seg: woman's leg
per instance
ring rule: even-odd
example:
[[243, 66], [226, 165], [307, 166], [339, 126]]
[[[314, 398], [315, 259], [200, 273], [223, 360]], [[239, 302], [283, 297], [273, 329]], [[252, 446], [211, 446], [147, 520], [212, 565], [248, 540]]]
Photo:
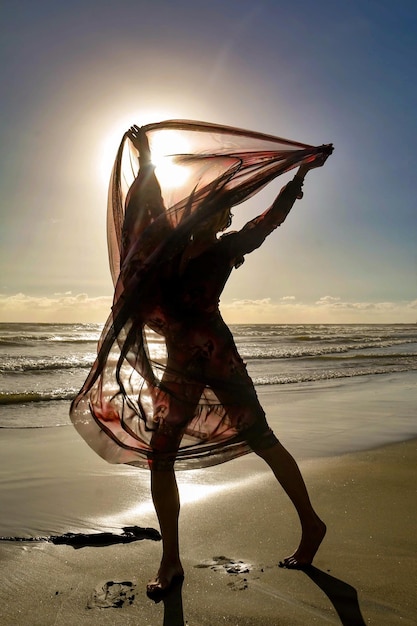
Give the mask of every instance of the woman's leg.
[[174, 468], [175, 459], [183, 434], [186, 423], [194, 414], [195, 408], [200, 398], [202, 390], [202, 385], [185, 385], [181, 382], [163, 379], [165, 391], [161, 391], [155, 398], [155, 414], [159, 414], [160, 418], [158, 428], [153, 435], [151, 441], [154, 457], [150, 462], [151, 476], [151, 489], [153, 501], [159, 522], [162, 537], [163, 551], [162, 559], [156, 578], [149, 583], [147, 587], [148, 592], [156, 592], [161, 591], [169, 587], [173, 579], [184, 574], [179, 555], [179, 534], [178, 527], [180, 508], [180, 503], [177, 483]]
[[326, 527], [313, 508], [308, 494], [307, 489], [296, 461], [278, 441], [273, 446], [263, 449], [254, 450], [259, 456], [265, 460], [272, 470], [275, 476], [291, 500], [295, 507], [301, 523], [302, 535], [300, 544], [296, 551], [282, 561], [282, 565], [291, 568], [301, 567], [311, 563], [326, 533]]
[[179, 550], [178, 524], [180, 508], [179, 494], [174, 469], [163, 470], [151, 469], [151, 488], [153, 501], [158, 518], [162, 537], [163, 549], [163, 554], [160, 566], [156, 578], [149, 583], [147, 588], [149, 592], [161, 591], [167, 588], [175, 577], [183, 575], [183, 570], [180, 559]]

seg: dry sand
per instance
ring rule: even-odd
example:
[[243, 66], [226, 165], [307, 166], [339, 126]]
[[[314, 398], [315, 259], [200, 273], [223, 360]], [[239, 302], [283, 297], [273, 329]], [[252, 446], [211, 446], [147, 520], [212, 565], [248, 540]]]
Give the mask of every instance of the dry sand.
[[[416, 506], [416, 441], [412, 440], [369, 451], [303, 462], [302, 468], [317, 510], [328, 524], [328, 534], [311, 570], [305, 572], [280, 569], [277, 562], [297, 545], [299, 529], [292, 506], [270, 476], [261, 471], [254, 456], [227, 465], [239, 473], [245, 462], [252, 478], [183, 506], [181, 521], [182, 556], [186, 574], [184, 584], [157, 605], [148, 599], [144, 591], [147, 580], [155, 573], [161, 550], [160, 542], [145, 539], [127, 544], [77, 548], [49, 543], [1, 542], [0, 605], [2, 626], [74, 626], [88, 624], [120, 626], [219, 626], [299, 626], [335, 624], [350, 625], [371, 624], [376, 626], [415, 625], [417, 621], [415, 582], [417, 573], [415, 520]], [[95, 457], [69, 428], [48, 436], [56, 438], [54, 449], [61, 461], [56, 470], [65, 476], [75, 454], [78, 460], [78, 471], [73, 480], [80, 480], [80, 496], [99, 509], [106, 497], [105, 486], [112, 470], [95, 472]], [[154, 516], [145, 506], [130, 523], [158, 528]], [[63, 481], [57, 507], [71, 506], [73, 483]], [[13, 442], [18, 434], [3, 432], [1, 451], [13, 459]], [[88, 465], [95, 490], [84, 493], [81, 479], [83, 464]], [[133, 486], [129, 470], [119, 475], [116, 484]], [[48, 489], [48, 478], [45, 474], [43, 486], [44, 498], [58, 496]], [[109, 516], [118, 505], [114, 504], [108, 507]], [[10, 483], [11, 476], [5, 476], [3, 486]]]

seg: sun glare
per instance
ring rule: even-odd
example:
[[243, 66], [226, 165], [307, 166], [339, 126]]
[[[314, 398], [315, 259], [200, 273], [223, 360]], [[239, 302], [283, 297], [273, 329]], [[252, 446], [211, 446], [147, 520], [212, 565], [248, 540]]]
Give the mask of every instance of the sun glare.
[[[178, 476], [178, 486], [180, 494], [180, 498], [183, 505], [197, 503], [203, 500], [220, 494], [226, 492], [232, 492], [238, 488], [243, 489], [242, 482], [238, 479], [219, 484], [205, 484], [202, 479], [202, 470], [196, 470], [194, 476], [189, 479]], [[139, 504], [134, 505], [121, 512], [117, 516], [117, 524], [129, 523], [132, 519], [144, 518], [149, 515], [154, 515], [154, 507], [151, 500], [147, 499]], [[265, 473], [262, 472], [245, 479], [245, 485], [246, 487], [265, 480]], [[115, 521], [114, 513], [112, 516], [104, 516], [100, 518], [100, 525], [107, 527], [114, 527]], [[131, 470], [124, 466], [123, 469], [129, 474], [134, 475], [137, 470]]]
[[153, 137], [151, 144], [152, 161], [155, 166], [155, 172], [161, 184], [172, 188], [182, 186], [186, 181], [188, 177], [188, 172], [187, 168], [175, 162], [175, 155], [188, 153], [189, 149], [188, 143], [178, 132], [167, 130], [169, 131], [162, 131]]
[[[158, 178], [163, 186], [175, 188], [184, 184], [188, 177], [187, 168], [175, 163], [174, 155], [186, 153], [189, 149], [188, 142], [177, 132], [173, 130], [168, 130], [156, 134], [152, 139], [151, 147], [153, 160]], [[154, 112], [140, 115], [127, 115], [117, 121], [103, 138], [99, 146], [98, 170], [100, 181], [107, 186], [118, 147], [125, 131], [134, 124], [143, 125], [166, 119], [170, 119], [173, 115], [157, 113]]]

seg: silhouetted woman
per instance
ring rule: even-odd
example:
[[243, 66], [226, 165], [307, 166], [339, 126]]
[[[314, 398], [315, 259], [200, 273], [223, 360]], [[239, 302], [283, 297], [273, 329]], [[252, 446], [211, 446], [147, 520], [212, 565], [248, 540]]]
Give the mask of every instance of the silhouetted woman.
[[[297, 464], [269, 427], [251, 379], [219, 310], [219, 299], [233, 268], [242, 265], [245, 255], [256, 249], [286, 218], [296, 199], [302, 197], [302, 187], [307, 171], [322, 165], [332, 150], [332, 146], [313, 147], [265, 135], [200, 123], [172, 121], [140, 128], [134, 126], [125, 135], [117, 157], [112, 181], [109, 220], [110, 261], [116, 288], [113, 309], [100, 340], [97, 360], [71, 410], [72, 421], [89, 444], [107, 461], [150, 467], [152, 495], [162, 534], [163, 554], [157, 577], [147, 585], [149, 594], [164, 592], [175, 578], [183, 576], [178, 538], [179, 497], [174, 467], [188, 469], [221, 463], [251, 451], [265, 460], [296, 508], [301, 524], [301, 542], [293, 554], [282, 561], [287, 568], [310, 565], [327, 529], [314, 510]], [[168, 156], [170, 165], [187, 168], [188, 176], [184, 188], [174, 193], [158, 179], [152, 159], [152, 144], [163, 131], [200, 139], [210, 137], [216, 147]], [[298, 171], [266, 212], [247, 223], [240, 231], [217, 235], [231, 224], [230, 210], [278, 175], [297, 166]], [[127, 143], [130, 163], [137, 158], [138, 168], [133, 170], [132, 183], [122, 189], [123, 160]]]

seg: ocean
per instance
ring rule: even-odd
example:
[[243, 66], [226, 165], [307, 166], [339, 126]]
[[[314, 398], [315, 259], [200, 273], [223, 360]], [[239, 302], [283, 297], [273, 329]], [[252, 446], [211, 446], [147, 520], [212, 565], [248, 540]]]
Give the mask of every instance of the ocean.
[[[322, 383], [326, 381], [341, 381], [354, 377], [375, 377], [388, 374], [417, 371], [417, 324], [405, 325], [230, 325], [238, 348], [258, 389], [273, 385], [288, 388]], [[81, 387], [95, 358], [96, 346], [101, 330], [101, 324], [30, 324], [2, 323], [0, 329], [0, 428], [43, 428], [69, 425], [68, 410], [69, 403]], [[157, 350], [160, 339], [154, 334], [150, 339]]]

